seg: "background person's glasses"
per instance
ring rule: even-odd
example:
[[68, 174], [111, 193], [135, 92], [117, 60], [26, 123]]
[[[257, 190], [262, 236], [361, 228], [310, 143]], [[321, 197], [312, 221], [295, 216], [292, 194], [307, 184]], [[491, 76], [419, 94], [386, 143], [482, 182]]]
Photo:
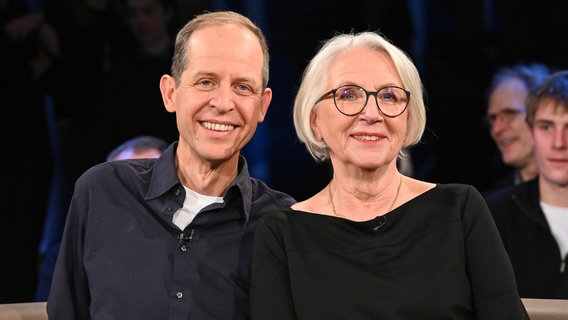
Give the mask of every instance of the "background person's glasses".
[[509, 124], [520, 115], [524, 115], [526, 111], [522, 110], [507, 108], [505, 108], [495, 113], [487, 114], [485, 118], [486, 122], [491, 126], [498, 120], [502, 123], [507, 124]]
[[316, 102], [316, 104], [330, 95], [333, 96], [334, 103], [338, 111], [345, 115], [350, 116], [356, 115], [363, 111], [367, 104], [369, 96], [374, 96], [379, 109], [386, 117], [397, 117], [405, 111], [409, 103], [410, 93], [402, 88], [394, 86], [383, 87], [377, 91], [368, 91], [361, 87], [354, 85], [344, 85], [329, 91], [322, 95]]

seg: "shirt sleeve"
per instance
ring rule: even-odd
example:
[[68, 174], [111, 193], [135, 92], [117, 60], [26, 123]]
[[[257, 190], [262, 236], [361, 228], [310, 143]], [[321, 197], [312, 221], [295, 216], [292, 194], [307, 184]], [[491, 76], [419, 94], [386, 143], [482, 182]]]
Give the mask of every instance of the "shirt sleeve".
[[499, 234], [486, 203], [481, 194], [474, 188], [470, 186], [466, 195], [463, 210], [462, 222], [464, 230], [464, 239], [466, 251], [468, 273], [470, 278], [474, 300], [476, 319], [529, 319], [518, 292], [511, 263], [504, 248]]
[[260, 219], [255, 231], [252, 264], [250, 301], [251, 307], [251, 320], [285, 320], [296, 319], [295, 312], [293, 306], [291, 289], [287, 261], [287, 254], [284, 239], [282, 232], [282, 228], [273, 228], [262, 219]]
[[89, 310], [89, 304], [90, 298], [86, 274], [83, 266], [84, 220], [87, 211], [88, 195], [84, 186], [78, 183], [71, 201], [68, 213], [60, 250], [58, 256], [47, 304], [47, 311], [50, 319], [67, 320], [81, 319], [86, 320], [90, 319]]

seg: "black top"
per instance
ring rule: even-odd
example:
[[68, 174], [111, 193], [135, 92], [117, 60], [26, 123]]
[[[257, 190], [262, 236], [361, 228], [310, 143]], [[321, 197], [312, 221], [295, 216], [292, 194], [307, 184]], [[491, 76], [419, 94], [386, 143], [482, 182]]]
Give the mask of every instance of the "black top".
[[173, 143], [159, 159], [122, 160], [103, 163], [92, 168], [78, 179], [70, 208], [47, 306], [50, 319], [66, 320], [87, 319], [249, 319], [249, 305], [248, 300], [253, 230], [259, 217], [266, 213], [292, 204], [294, 200], [286, 194], [270, 189], [262, 182], [250, 177], [244, 156], [240, 158], [238, 176], [228, 189], [221, 204], [217, 203], [205, 207], [183, 231], [171, 222], [174, 214], [184, 203], [185, 191], [178, 178], [174, 164], [174, 154], [178, 143]]
[[540, 197], [538, 177], [512, 188], [508, 188], [496, 197], [487, 200], [514, 269], [520, 295], [524, 298], [559, 299], [568, 299], [568, 273], [565, 267], [566, 257], [561, 257], [559, 248], [540, 205]]
[[315, 214], [287, 209], [261, 219], [256, 230], [254, 246], [251, 292], [251, 311], [253, 320], [298, 319], [488, 319], [529, 319], [517, 291], [511, 266], [487, 207], [480, 193], [469, 185], [439, 185], [386, 214], [369, 221], [357, 222], [331, 216]]

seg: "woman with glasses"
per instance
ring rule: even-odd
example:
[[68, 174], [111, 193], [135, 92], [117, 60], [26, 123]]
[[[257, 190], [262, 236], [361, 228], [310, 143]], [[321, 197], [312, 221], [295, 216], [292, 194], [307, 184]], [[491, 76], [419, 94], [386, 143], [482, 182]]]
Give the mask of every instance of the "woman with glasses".
[[251, 291], [251, 319], [529, 319], [517, 291], [512, 268], [488, 209], [481, 195], [474, 187], [460, 184], [437, 184], [421, 181], [402, 175], [395, 166], [402, 148], [420, 142], [426, 121], [421, 80], [416, 68], [406, 54], [376, 32], [337, 35], [324, 44], [306, 68], [294, 105], [294, 123], [299, 138], [317, 161], [330, 161], [334, 172], [329, 184], [317, 194], [284, 210], [268, 216], [257, 225], [254, 242]]

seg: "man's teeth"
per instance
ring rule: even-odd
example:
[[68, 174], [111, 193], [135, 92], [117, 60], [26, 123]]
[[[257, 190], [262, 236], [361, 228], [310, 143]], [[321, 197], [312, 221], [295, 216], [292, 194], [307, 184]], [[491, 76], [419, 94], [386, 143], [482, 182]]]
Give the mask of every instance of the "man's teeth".
[[354, 136], [354, 138], [361, 140], [371, 141], [375, 141], [380, 139], [380, 137], [376, 136]]
[[234, 127], [233, 125], [221, 124], [217, 123], [203, 122], [202, 125], [208, 129], [218, 131], [229, 131], [234, 129]]

